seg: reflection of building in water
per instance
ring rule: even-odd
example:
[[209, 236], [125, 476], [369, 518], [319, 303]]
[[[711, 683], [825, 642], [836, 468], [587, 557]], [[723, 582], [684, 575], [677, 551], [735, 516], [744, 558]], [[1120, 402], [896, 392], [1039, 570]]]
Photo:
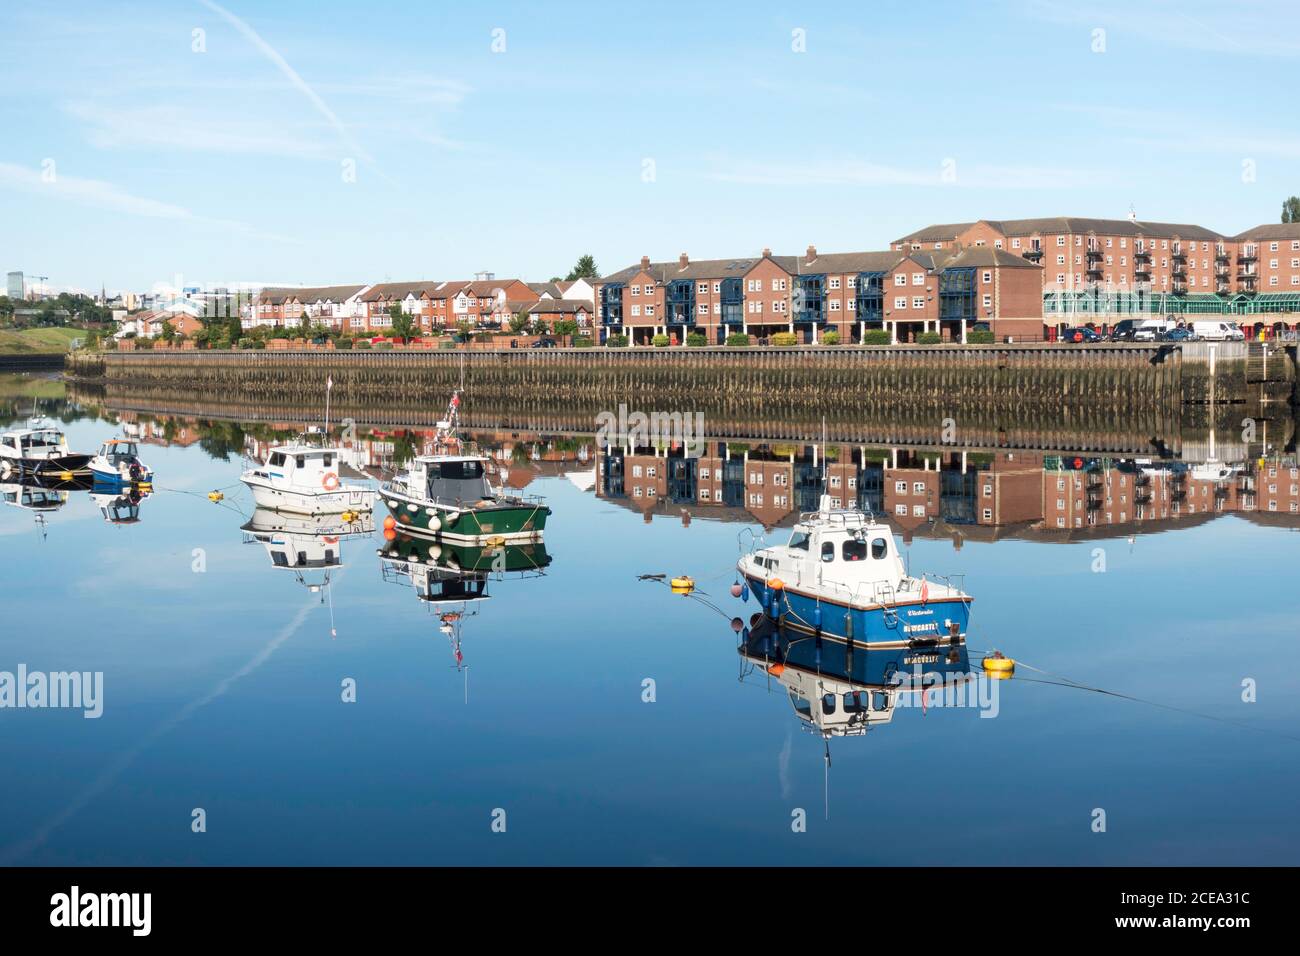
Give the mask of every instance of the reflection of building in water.
[[858, 506], [888, 520], [904, 537], [950, 535], [958, 548], [962, 540], [1021, 534], [1043, 535], [1129, 527], [1156, 529], [1222, 513], [1235, 513], [1256, 519], [1268, 513], [1274, 522], [1300, 524], [1300, 470], [1293, 456], [1260, 462], [1190, 464], [1182, 461], [1055, 456], [1024, 450], [975, 451], [828, 445], [823, 464], [820, 446], [709, 441], [698, 456], [688, 455], [683, 447], [611, 447], [598, 451], [596, 494], [641, 512], [648, 523], [656, 515], [758, 523], [767, 528], [792, 525], [800, 513], [816, 510], [822, 491], [831, 497], [833, 507]]

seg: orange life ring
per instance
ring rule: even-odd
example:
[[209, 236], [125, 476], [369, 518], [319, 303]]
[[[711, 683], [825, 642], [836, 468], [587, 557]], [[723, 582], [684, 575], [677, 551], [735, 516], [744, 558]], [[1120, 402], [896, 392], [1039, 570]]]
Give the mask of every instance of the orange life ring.
[[324, 536], [324, 543], [332, 545], [338, 544], [339, 540], [338, 536]]
[[340, 481], [338, 475], [333, 472], [328, 472], [323, 475], [321, 482], [324, 489], [331, 492], [337, 490], [340, 486]]

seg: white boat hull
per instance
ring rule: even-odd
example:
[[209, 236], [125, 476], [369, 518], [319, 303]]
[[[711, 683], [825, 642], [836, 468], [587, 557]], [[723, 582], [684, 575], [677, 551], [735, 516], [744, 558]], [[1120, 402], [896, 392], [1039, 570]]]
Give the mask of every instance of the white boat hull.
[[335, 491], [322, 491], [318, 493], [308, 493], [296, 490], [286, 490], [256, 481], [244, 479], [244, 483], [249, 489], [257, 507], [271, 510], [312, 516], [338, 514], [348, 511], [373, 511], [375, 492], [361, 488], [343, 487]]

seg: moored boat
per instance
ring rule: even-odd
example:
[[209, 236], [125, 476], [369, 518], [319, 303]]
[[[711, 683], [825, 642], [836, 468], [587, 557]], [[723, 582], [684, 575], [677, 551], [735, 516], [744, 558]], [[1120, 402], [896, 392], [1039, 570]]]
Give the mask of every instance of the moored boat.
[[98, 453], [89, 461], [88, 466], [95, 483], [103, 485], [136, 484], [145, 484], [152, 481], [152, 471], [140, 461], [138, 445], [134, 440], [123, 438], [115, 438], [107, 441], [101, 446]]
[[308, 515], [336, 515], [351, 511], [366, 512], [373, 510], [375, 492], [365, 486], [344, 483], [338, 474], [343, 462], [343, 449], [296, 443], [270, 449], [263, 464], [247, 469], [241, 476], [241, 482], [249, 488], [257, 508]]
[[434, 445], [434, 454], [414, 457], [405, 471], [381, 487], [380, 495], [400, 530], [438, 535], [443, 538], [482, 543], [498, 538], [506, 540], [533, 539], [541, 537], [550, 510], [539, 497], [508, 494], [503, 487], [494, 487], [490, 479], [491, 460], [463, 443], [456, 434], [456, 420], [459, 404], [459, 393], [453, 393], [447, 419], [439, 423]]
[[868, 648], [954, 646], [965, 639], [972, 598], [961, 590], [957, 579], [911, 575], [906, 571], [891, 529], [860, 510], [831, 508], [829, 496], [822, 496], [820, 510], [802, 515], [786, 544], [756, 548], [741, 557], [736, 567], [767, 616], [799, 631], [855, 642]]
[[70, 453], [64, 433], [56, 427], [33, 422], [30, 427], [13, 429], [0, 434], [0, 473], [25, 475], [52, 476], [84, 474], [91, 458], [90, 454]]

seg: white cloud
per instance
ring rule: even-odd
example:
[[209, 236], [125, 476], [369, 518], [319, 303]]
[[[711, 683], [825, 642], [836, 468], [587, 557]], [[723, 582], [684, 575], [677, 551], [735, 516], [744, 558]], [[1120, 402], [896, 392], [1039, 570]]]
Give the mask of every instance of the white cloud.
[[200, 116], [192, 111], [170, 106], [159, 106], [125, 109], [114, 109], [92, 101], [77, 101], [64, 104], [63, 109], [69, 115], [87, 124], [87, 134], [92, 145], [102, 149], [170, 149], [199, 152], [269, 155], [314, 159], [335, 159], [338, 152], [297, 132], [287, 132], [283, 125], [244, 116], [232, 120]]
[[286, 242], [297, 242], [292, 238], [259, 232], [248, 224], [239, 221], [198, 216], [185, 207], [136, 195], [106, 181], [70, 176], [57, 172], [51, 181], [43, 177], [41, 171], [16, 164], [0, 162], [0, 187], [48, 198], [96, 207], [132, 216], [195, 223]]

